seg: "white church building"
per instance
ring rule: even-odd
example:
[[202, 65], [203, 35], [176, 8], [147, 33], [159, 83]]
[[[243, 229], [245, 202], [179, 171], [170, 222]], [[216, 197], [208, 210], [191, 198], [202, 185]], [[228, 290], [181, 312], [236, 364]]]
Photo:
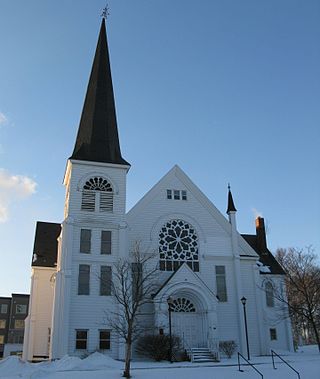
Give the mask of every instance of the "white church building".
[[[126, 213], [126, 177], [131, 165], [122, 157], [119, 141], [105, 24], [103, 19], [74, 150], [68, 161], [64, 178], [66, 193], [63, 223], [37, 222], [32, 263], [31, 292], [28, 316], [26, 320], [23, 358], [30, 361], [44, 358], [57, 359], [65, 355], [78, 356], [98, 350], [117, 359], [124, 359], [124, 344], [105, 321], [105, 314], [117, 308], [110, 286], [103, 285], [102, 278], [111, 280], [114, 266], [119, 259], [128, 257], [134, 243], [138, 240], [145, 254], [157, 254], [154, 263], [159, 269], [159, 286], [153, 297], [153, 303], [145, 317], [146, 328], [156, 334], [169, 332], [168, 298], [172, 298], [172, 333], [179, 336], [184, 349], [200, 347], [215, 350], [220, 341], [235, 341], [241, 354], [246, 354], [247, 343], [245, 325], [246, 320], [251, 355], [269, 354], [271, 349], [292, 350], [291, 325], [284, 308], [279, 306], [273, 295], [274, 288], [284, 287], [284, 272], [267, 247], [264, 220], [259, 217], [256, 221], [256, 233], [251, 235], [241, 234], [237, 231], [235, 206], [229, 187], [226, 218], [176, 164], [130, 211]], [[246, 301], [245, 307], [241, 301], [244, 297]]]

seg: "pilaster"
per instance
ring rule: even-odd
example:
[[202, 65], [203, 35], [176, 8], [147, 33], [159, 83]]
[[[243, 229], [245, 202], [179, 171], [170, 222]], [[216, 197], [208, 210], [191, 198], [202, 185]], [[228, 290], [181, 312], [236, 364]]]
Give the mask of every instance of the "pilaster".
[[71, 280], [72, 272], [71, 268], [72, 256], [73, 234], [73, 219], [69, 217], [62, 224], [62, 231], [59, 243], [58, 270], [56, 275], [56, 279], [54, 297], [54, 302], [52, 328], [51, 348], [50, 350], [51, 354], [49, 358], [54, 359], [61, 358], [68, 353], [69, 321], [71, 294]]

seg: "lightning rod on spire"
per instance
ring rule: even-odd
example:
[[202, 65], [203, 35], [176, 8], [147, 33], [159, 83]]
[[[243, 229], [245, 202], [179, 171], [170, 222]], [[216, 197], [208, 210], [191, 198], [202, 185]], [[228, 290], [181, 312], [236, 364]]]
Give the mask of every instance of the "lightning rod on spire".
[[109, 11], [109, 7], [107, 3], [106, 5], [102, 12], [101, 17], [106, 20], [110, 14]]

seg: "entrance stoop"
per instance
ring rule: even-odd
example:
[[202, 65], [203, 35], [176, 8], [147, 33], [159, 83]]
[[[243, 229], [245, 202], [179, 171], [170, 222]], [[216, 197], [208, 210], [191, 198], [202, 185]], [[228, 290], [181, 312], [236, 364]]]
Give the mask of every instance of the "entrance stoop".
[[191, 362], [195, 363], [210, 362], [218, 362], [219, 360], [218, 354], [215, 354], [211, 352], [208, 348], [191, 348], [188, 352], [188, 354], [191, 360]]

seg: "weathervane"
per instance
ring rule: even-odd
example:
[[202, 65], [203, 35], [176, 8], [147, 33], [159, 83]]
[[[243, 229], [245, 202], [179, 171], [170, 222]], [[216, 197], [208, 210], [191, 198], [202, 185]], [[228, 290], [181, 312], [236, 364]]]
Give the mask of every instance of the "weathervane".
[[228, 185], [228, 189], [230, 192], [231, 187], [229, 182]]
[[106, 5], [102, 12], [101, 17], [105, 19], [108, 19], [106, 18], [110, 15], [109, 11], [109, 7], [107, 3]]

